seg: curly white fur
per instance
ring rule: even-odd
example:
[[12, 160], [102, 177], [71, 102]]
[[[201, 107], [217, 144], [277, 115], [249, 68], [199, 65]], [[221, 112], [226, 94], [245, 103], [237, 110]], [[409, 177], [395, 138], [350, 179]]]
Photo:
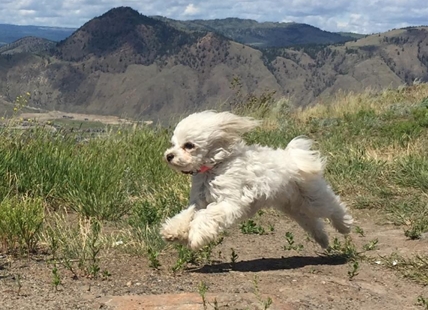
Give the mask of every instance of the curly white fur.
[[349, 233], [353, 220], [345, 206], [334, 193], [323, 177], [325, 162], [318, 151], [311, 150], [312, 141], [304, 137], [294, 138], [285, 149], [274, 149], [258, 145], [246, 145], [241, 138], [242, 134], [258, 126], [259, 122], [251, 118], [238, 116], [228, 112], [217, 113], [212, 111], [206, 111], [189, 115], [177, 125], [171, 140], [173, 146], [165, 152], [165, 157], [171, 167], [179, 171], [192, 174], [192, 187], [190, 195], [190, 205], [174, 217], [167, 219], [160, 230], [164, 240], [180, 242], [195, 250], [200, 248], [217, 237], [219, 233], [236, 222], [252, 216], [263, 207], [272, 207], [282, 211], [297, 222], [304, 229], [324, 248], [328, 246], [328, 237], [324, 229], [324, 218], [328, 218], [339, 232], [345, 234]]

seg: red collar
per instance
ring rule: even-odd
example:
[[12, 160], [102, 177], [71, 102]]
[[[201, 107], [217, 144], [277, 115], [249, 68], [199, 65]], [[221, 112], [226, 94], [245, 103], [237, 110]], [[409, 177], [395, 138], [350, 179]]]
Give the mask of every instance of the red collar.
[[182, 173], [187, 174], [193, 175], [197, 173], [204, 173], [212, 169], [214, 167], [210, 167], [203, 165], [199, 170], [195, 171], [181, 171]]
[[198, 173], [204, 173], [212, 169], [213, 168], [203, 165], [205, 166], [201, 166], [201, 167], [198, 171]]

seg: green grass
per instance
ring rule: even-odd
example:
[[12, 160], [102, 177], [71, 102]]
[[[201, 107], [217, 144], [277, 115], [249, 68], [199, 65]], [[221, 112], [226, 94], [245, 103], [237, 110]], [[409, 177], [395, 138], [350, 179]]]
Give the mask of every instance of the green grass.
[[[29, 130], [13, 130], [13, 120], [0, 130], [0, 192], [2, 199], [0, 206], [0, 240], [3, 252], [20, 256], [43, 250], [53, 256], [55, 261], [72, 269], [75, 274], [98, 275], [103, 268], [98, 257], [107, 251], [122, 251], [135, 255], [146, 255], [154, 269], [160, 266], [159, 256], [166, 248], [158, 233], [159, 223], [166, 217], [174, 214], [186, 206], [189, 188], [189, 178], [173, 171], [162, 161], [162, 154], [169, 144], [171, 130], [159, 127], [133, 126], [122, 127], [82, 141], [78, 132], [61, 131], [53, 132], [40, 127]], [[304, 134], [317, 141], [317, 146], [328, 159], [326, 174], [333, 187], [352, 209], [369, 209], [383, 215], [403, 230], [403, 234], [411, 239], [417, 239], [428, 230], [428, 84], [423, 84], [380, 93], [340, 94], [329, 103], [302, 110], [291, 109], [284, 100], [274, 104], [270, 95], [251, 98], [248, 105], [240, 102], [238, 112], [265, 118], [262, 127], [246, 135], [245, 139], [250, 143], [258, 143], [275, 147], [285, 147], [293, 137]], [[210, 260], [212, 246], [195, 255], [181, 248], [177, 249], [178, 260], [174, 268], [178, 270], [190, 262], [204, 263]], [[241, 230], [245, 233], [263, 234], [267, 231], [252, 220], [242, 223]], [[346, 244], [336, 245], [332, 252], [345, 251], [347, 255], [354, 255], [354, 249]], [[419, 278], [427, 279], [427, 272], [421, 269]], [[21, 223], [25, 218], [27, 227]]]

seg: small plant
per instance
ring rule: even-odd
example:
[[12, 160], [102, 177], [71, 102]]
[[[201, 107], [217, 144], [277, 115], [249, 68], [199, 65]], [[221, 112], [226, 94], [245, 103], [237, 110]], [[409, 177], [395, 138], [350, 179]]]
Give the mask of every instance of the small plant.
[[208, 305], [212, 306], [214, 310], [219, 310], [219, 307], [218, 302], [215, 298], [212, 304], [208, 302], [206, 298], [206, 294], [208, 290], [208, 285], [207, 287], [206, 283], [201, 281], [199, 284], [198, 288], [198, 292], [202, 299], [203, 308], [204, 310], [208, 309]]
[[224, 239], [224, 237], [221, 237], [216, 240], [211, 242], [205, 246], [197, 252], [197, 259], [198, 263], [209, 264], [211, 263], [211, 258], [213, 250], [216, 246], [222, 243]]
[[12, 197], [14, 198], [5, 197], [0, 203], [0, 239], [8, 251], [20, 254], [27, 252], [28, 255], [36, 250], [44, 220], [44, 209], [42, 199], [25, 196], [23, 197]]
[[343, 244], [338, 238], [333, 238], [333, 244], [326, 249], [326, 251], [327, 255], [331, 256], [335, 256], [344, 258], [349, 261], [353, 261], [360, 257], [360, 253], [358, 253], [357, 249], [351, 238], [349, 236], [345, 236]]
[[265, 229], [261, 226], [255, 223], [254, 220], [250, 219], [240, 224], [240, 229], [243, 234], [255, 234], [262, 235], [266, 234], [266, 233]]
[[418, 299], [418, 304], [427, 310], [428, 310], [428, 298], [424, 298], [423, 296], [419, 296]]
[[262, 305], [264, 310], [270, 309], [269, 308], [273, 302], [270, 296], [265, 299], [263, 299], [260, 293], [258, 285], [258, 277], [256, 276], [254, 276], [253, 283], [254, 289], [254, 293]]
[[23, 95], [21, 95], [16, 98], [14, 102], [13, 115], [15, 118], [19, 114], [21, 110], [27, 106], [28, 102], [31, 97], [31, 93], [27, 92]]
[[208, 309], [207, 308], [207, 305], [206, 294], [208, 290], [206, 283], [201, 281], [199, 284], [198, 288], [198, 292], [202, 299], [203, 306], [204, 310]]
[[147, 252], [149, 260], [149, 267], [156, 269], [160, 269], [158, 268], [162, 265], [161, 264], [159, 260], [158, 257], [160, 253], [152, 248], [150, 247], [148, 247]]
[[101, 223], [95, 219], [79, 219], [77, 223], [69, 223], [64, 215], [57, 215], [52, 220], [45, 233], [44, 238], [50, 246], [52, 253], [55, 253], [55, 259], [67, 269], [72, 272], [75, 278], [79, 277], [76, 267], [82, 271], [85, 276], [97, 277], [100, 271], [99, 259], [99, 255], [104, 245], [101, 238]]
[[22, 287], [21, 275], [19, 274], [18, 273], [15, 277], [15, 279], [17, 287], [17, 295], [21, 295], [20, 294]]
[[62, 285], [61, 278], [59, 274], [59, 272], [57, 266], [57, 262], [54, 261], [53, 263], [52, 274], [52, 284], [57, 292], [58, 290], [58, 286], [61, 285]]
[[217, 240], [211, 242], [198, 251], [193, 251], [182, 245], [176, 245], [176, 249], [178, 250], [178, 258], [175, 264], [171, 268], [174, 273], [183, 269], [189, 264], [197, 265], [201, 263], [207, 263], [205, 264], [211, 263], [211, 258], [214, 247], [218, 245], [223, 241], [223, 236]]
[[103, 279], [107, 279], [107, 278], [111, 277], [112, 274], [107, 270], [106, 269], [102, 271], [102, 277]]
[[363, 249], [366, 251], [376, 250], [375, 249], [377, 248], [378, 240], [377, 238], [372, 240], [368, 243], [363, 245]]
[[[89, 231], [83, 231], [83, 233], [87, 233], [88, 257], [89, 265], [86, 267], [87, 273], [93, 277], [97, 276], [100, 270], [99, 261], [98, 255], [102, 247], [101, 243], [99, 239], [100, 237], [101, 225], [98, 220], [93, 220], [92, 222], [88, 222], [89, 227]], [[81, 259], [80, 264], [85, 264]]]
[[291, 250], [300, 251], [303, 249], [303, 245], [301, 244], [296, 244], [294, 238], [294, 236], [292, 232], [286, 232], [285, 237], [288, 244], [284, 246], [284, 250]]
[[355, 226], [355, 232], [362, 237], [366, 236], [365, 235], [365, 233], [363, 229], [359, 226]]
[[197, 260], [196, 253], [181, 245], [177, 245], [176, 247], [178, 251], [178, 257], [176, 262], [174, 266], [171, 268], [174, 273], [185, 268], [187, 264], [195, 264], [196, 266]]
[[424, 285], [428, 285], [428, 256], [424, 255], [417, 255], [414, 257], [409, 258], [405, 258], [401, 256], [396, 253], [394, 253], [387, 257], [383, 257], [383, 261], [387, 267], [396, 270], [400, 271], [404, 276], [413, 280], [418, 283]]
[[418, 223], [414, 224], [410, 229], [404, 231], [406, 237], [413, 240], [420, 239], [423, 232], [424, 233], [426, 230], [427, 232], [428, 226], [426, 219], [425, 222], [420, 224]]
[[236, 263], [238, 258], [238, 254], [235, 252], [234, 248], [231, 248], [231, 263], [234, 264]]
[[349, 280], [351, 280], [356, 276], [358, 275], [359, 263], [358, 261], [354, 261], [351, 265], [351, 270], [348, 271]]

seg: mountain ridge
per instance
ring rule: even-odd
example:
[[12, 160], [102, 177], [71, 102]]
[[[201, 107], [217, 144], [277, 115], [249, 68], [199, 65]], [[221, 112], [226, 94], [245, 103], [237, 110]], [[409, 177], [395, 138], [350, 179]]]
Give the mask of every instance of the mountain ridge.
[[[232, 103], [240, 98], [244, 100], [248, 96], [259, 96], [267, 91], [275, 94], [273, 99], [285, 97], [294, 105], [303, 106], [324, 100], [338, 91], [360, 91], [370, 87], [377, 90], [412, 82], [416, 78], [428, 81], [428, 27], [405, 28], [333, 45], [308, 45], [289, 48], [258, 49], [239, 43], [213, 32], [191, 32], [178, 30], [163, 22], [143, 15], [129, 8], [112, 10], [86, 23], [65, 40], [43, 53], [21, 53], [0, 55], [0, 99], [11, 101], [17, 96], [27, 92], [32, 93], [28, 104], [37, 108], [70, 112], [123, 116], [138, 119], [170, 118], [170, 116]], [[239, 79], [239, 89], [231, 87], [230, 83]], [[110, 24], [120, 29], [109, 29], [104, 23]], [[106, 38], [105, 42], [99, 42], [97, 38]], [[128, 36], [123, 34], [122, 29], [127, 29]]]

